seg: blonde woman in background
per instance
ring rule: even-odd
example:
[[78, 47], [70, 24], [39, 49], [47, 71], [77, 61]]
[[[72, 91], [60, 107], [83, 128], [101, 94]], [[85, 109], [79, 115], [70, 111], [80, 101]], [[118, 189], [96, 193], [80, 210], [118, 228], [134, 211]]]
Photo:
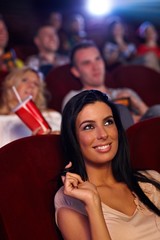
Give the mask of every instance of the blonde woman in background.
[[24, 137], [29, 136], [33, 134], [31, 131], [22, 121], [15, 113], [13, 113], [12, 109], [15, 108], [18, 103], [18, 101], [12, 87], [15, 86], [16, 89], [21, 99], [23, 100], [31, 94], [33, 100], [51, 127], [52, 131], [56, 133], [60, 131], [61, 117], [60, 113], [52, 109], [47, 109], [47, 105], [46, 96], [47, 93], [45, 88], [45, 84], [42, 78], [42, 75], [34, 69], [27, 67], [25, 67], [20, 69], [16, 69], [9, 74], [8, 74], [3, 83], [0, 104], [0, 131], [1, 135], [0, 138], [0, 147], [14, 140]]

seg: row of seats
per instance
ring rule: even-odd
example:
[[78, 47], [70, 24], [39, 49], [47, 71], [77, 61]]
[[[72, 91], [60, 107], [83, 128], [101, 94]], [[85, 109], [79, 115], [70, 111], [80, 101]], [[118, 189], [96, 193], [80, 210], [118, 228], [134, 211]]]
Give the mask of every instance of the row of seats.
[[[45, 240], [63, 240], [55, 224], [54, 215], [54, 205], [53, 203], [54, 195], [58, 188], [59, 177], [64, 165], [64, 159], [61, 152], [60, 140], [60, 136], [56, 135], [41, 135], [36, 136], [32, 136], [17, 140], [5, 146], [0, 149], [0, 239], [3, 240]], [[160, 171], [160, 166], [159, 162], [160, 158], [160, 143], [159, 139], [160, 127], [160, 118], [153, 118], [136, 124], [127, 129], [127, 134], [131, 151], [131, 161], [134, 168], [143, 170], [144, 168]]]
[[[153, 70], [144, 66], [138, 65], [124, 65], [126, 66], [121, 66], [111, 73], [106, 72], [106, 84], [108, 87], [119, 88], [127, 87], [135, 90], [144, 101], [149, 106], [160, 103], [160, 73]], [[70, 65], [65, 65], [52, 70], [51, 70], [46, 78], [47, 89], [51, 92], [52, 99], [49, 103], [49, 107], [53, 108], [61, 112], [61, 107], [62, 101], [64, 97], [69, 91], [73, 89], [77, 90], [82, 88], [82, 85], [79, 80], [74, 77], [70, 72]]]

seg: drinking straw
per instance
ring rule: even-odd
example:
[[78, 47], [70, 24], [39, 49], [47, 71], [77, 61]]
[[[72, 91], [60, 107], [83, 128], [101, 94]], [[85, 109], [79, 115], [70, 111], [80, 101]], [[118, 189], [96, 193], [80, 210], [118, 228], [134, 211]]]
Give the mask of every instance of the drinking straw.
[[19, 102], [20, 104], [22, 101], [19, 94], [18, 93], [18, 92], [15, 86], [12, 86], [12, 89], [14, 93], [17, 98], [17, 99]]

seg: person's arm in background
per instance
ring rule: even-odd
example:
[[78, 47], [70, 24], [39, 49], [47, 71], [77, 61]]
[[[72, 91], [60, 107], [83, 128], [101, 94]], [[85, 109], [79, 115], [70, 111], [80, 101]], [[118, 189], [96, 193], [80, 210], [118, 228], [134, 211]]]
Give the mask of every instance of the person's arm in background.
[[130, 103], [131, 107], [132, 115], [136, 123], [144, 114], [145, 114], [149, 107], [145, 104], [145, 103], [139, 96], [136, 92], [128, 88], [123, 88], [119, 89], [116, 89], [116, 94], [115, 98], [128, 98], [130, 99]]

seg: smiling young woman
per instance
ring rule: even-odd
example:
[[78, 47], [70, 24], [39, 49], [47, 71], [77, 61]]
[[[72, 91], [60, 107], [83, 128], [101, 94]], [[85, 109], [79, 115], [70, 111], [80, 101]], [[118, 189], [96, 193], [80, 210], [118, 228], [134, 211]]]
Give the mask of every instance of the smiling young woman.
[[63, 150], [68, 163], [65, 169], [66, 174], [61, 177], [64, 184], [55, 195], [56, 221], [64, 239], [71, 240], [75, 239], [92, 240], [118, 240], [133, 240], [137, 239], [146, 240], [158, 240], [160, 236], [160, 173], [151, 170], [140, 172], [133, 171], [130, 164], [129, 150], [125, 134], [116, 105], [108, 99], [107, 95], [97, 90], [85, 90], [73, 97], [65, 106], [62, 116], [61, 134]]

